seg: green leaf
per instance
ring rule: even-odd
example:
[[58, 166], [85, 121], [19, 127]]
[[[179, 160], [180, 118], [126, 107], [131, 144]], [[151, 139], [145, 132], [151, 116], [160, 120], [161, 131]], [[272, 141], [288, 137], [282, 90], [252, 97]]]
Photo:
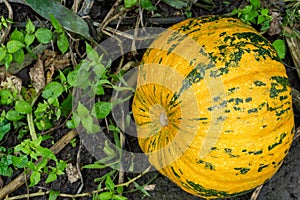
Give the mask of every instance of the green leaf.
[[120, 195], [114, 194], [113, 196], [113, 200], [127, 200], [128, 198]]
[[10, 105], [14, 102], [14, 98], [11, 92], [9, 92], [11, 91], [7, 89], [3, 89], [1, 90], [0, 91], [0, 104], [3, 105]]
[[25, 36], [24, 41], [26, 45], [26, 46], [30, 46], [33, 42], [35, 38], [35, 35], [31, 33], [27, 33]]
[[113, 195], [113, 194], [114, 193], [110, 192], [106, 191], [108, 192], [103, 192], [98, 195], [98, 199], [101, 200], [111, 200]]
[[9, 110], [6, 115], [6, 118], [11, 121], [18, 121], [24, 118], [24, 115], [22, 115], [18, 112], [15, 110]]
[[245, 20], [249, 21], [250, 22], [254, 22], [252, 23], [256, 22], [254, 21], [257, 16], [259, 15], [257, 11], [256, 10], [252, 10], [247, 14], [245, 16]]
[[68, 116], [70, 113], [72, 109], [72, 95], [69, 95], [66, 99], [65, 98], [61, 104], [62, 114], [62, 116], [67, 117], [68, 117]]
[[104, 118], [111, 112], [112, 108], [112, 104], [109, 102], [97, 102], [94, 104], [94, 108], [95, 114], [98, 119], [102, 119]]
[[250, 0], [250, 3], [256, 8], [260, 8], [261, 7], [260, 2], [260, 0]]
[[79, 117], [81, 118], [85, 118], [89, 116], [90, 114], [89, 110], [82, 104], [79, 102], [77, 108], [77, 112]]
[[5, 58], [6, 54], [6, 50], [5, 47], [0, 47], [0, 61], [1, 61]]
[[52, 200], [56, 200], [60, 193], [59, 191], [51, 190], [50, 190], [49, 194], [49, 198], [47, 199]]
[[154, 6], [153, 5], [151, 1], [149, 0], [140, 0], [141, 7], [146, 10], [155, 10], [158, 9]]
[[45, 182], [45, 183], [49, 183], [55, 181], [57, 179], [57, 175], [55, 173], [51, 172], [48, 174], [48, 176]]
[[69, 119], [66, 123], [66, 127], [70, 129], [74, 129], [78, 126], [76, 126], [74, 121], [72, 118], [70, 121]]
[[52, 39], [52, 33], [49, 29], [45, 28], [40, 28], [35, 32], [35, 36], [40, 43], [45, 44], [49, 43]]
[[13, 59], [19, 64], [22, 64], [24, 61], [24, 50], [22, 49], [17, 50], [13, 55]]
[[53, 161], [57, 161], [57, 159], [54, 154], [49, 148], [45, 148], [40, 146], [38, 146], [37, 145], [36, 150], [39, 154], [45, 158], [55, 160]]
[[188, 6], [188, 3], [186, 1], [178, 0], [164, 0], [162, 1], [169, 5], [177, 9], [181, 9]]
[[267, 9], [261, 9], [260, 13], [261, 11], [261, 15], [266, 16], [268, 16], [269, 10]]
[[28, 161], [28, 159], [27, 155], [24, 155], [20, 157], [16, 156], [12, 156], [12, 161], [13, 165], [17, 167], [18, 168], [23, 168], [27, 165]]
[[59, 35], [57, 39], [57, 45], [62, 54], [63, 54], [67, 51], [69, 47], [69, 43], [67, 37], [65, 33], [63, 33]]
[[53, 126], [49, 119], [42, 119], [38, 121], [36, 121], [36, 125], [39, 131], [40, 130], [47, 130], [53, 127]]
[[94, 40], [91, 36], [89, 32], [89, 28], [88, 25], [85, 20], [84, 20], [71, 10], [64, 6], [60, 4], [60, 2], [53, 0], [25, 0], [26, 3], [36, 12], [41, 16], [49, 20], [50, 20], [50, 15], [52, 14], [60, 23], [64, 28], [65, 29], [74, 33], [81, 35], [87, 39], [94, 42]]
[[98, 56], [99, 58], [98, 54], [95, 49], [93, 49], [86, 41], [86, 49], [87, 57], [92, 61], [93, 61], [97, 62]]
[[27, 114], [32, 112], [32, 108], [30, 104], [29, 103], [25, 101], [19, 100], [20, 101], [16, 101], [15, 106], [15, 110], [18, 112], [22, 114]]
[[41, 176], [40, 172], [36, 171], [33, 171], [30, 177], [30, 186], [29, 184], [30, 187], [35, 185], [38, 184], [41, 178]]
[[8, 159], [7, 157], [2, 157], [0, 163], [0, 175], [2, 176], [6, 176], [11, 177], [13, 173], [13, 171], [11, 167], [9, 167], [9, 163], [8, 161], [7, 163]]
[[26, 32], [31, 34], [34, 33], [35, 29], [35, 26], [30, 19], [29, 19], [26, 24], [25, 28]]
[[245, 6], [241, 11], [241, 13], [245, 15], [252, 11], [253, 10], [253, 6], [251, 5], [247, 5], [249, 6]]
[[257, 20], [257, 24], [260, 24], [265, 21], [265, 17], [260, 15], [259, 15]]
[[44, 99], [49, 99], [50, 97], [52, 98], [56, 98], [60, 96], [63, 92], [64, 90], [63, 86], [60, 83], [53, 81], [51, 82], [45, 86], [45, 87], [42, 93], [42, 97], [46, 98]]
[[16, 28], [12, 33], [10, 37], [10, 40], [16, 40], [23, 43], [24, 41], [24, 35], [20, 30], [19, 32]]
[[102, 169], [107, 167], [107, 165], [101, 164], [90, 164], [83, 166], [83, 168], [90, 169]]
[[51, 14], [50, 15], [50, 20], [52, 24], [52, 25], [56, 30], [56, 32], [61, 33], [63, 33], [63, 28], [59, 21]]
[[8, 67], [9, 68], [11, 61], [12, 63], [13, 57], [11, 53], [8, 54], [7, 53], [4, 59], [4, 63], [7, 71]]
[[137, 4], [137, 0], [124, 0], [125, 9], [126, 8], [131, 8], [133, 6]]
[[276, 40], [272, 43], [272, 44], [275, 49], [276, 50], [278, 55], [280, 58], [281, 59], [283, 59], [285, 56], [286, 52], [286, 48], [284, 40], [278, 39]]
[[124, 187], [122, 186], [118, 186], [115, 190], [115, 192], [119, 194], [123, 193]]
[[114, 189], [114, 187], [115, 185], [110, 177], [111, 176], [106, 176], [105, 185], [108, 190], [113, 191]]
[[6, 133], [8, 133], [11, 129], [11, 123], [6, 120], [5, 120], [1, 122], [0, 123], [0, 141], [2, 140]]
[[14, 53], [20, 49], [24, 47], [25, 47], [25, 43], [24, 45], [22, 42], [15, 40], [10, 40], [7, 44], [7, 49], [9, 53]]
[[87, 116], [86, 118], [82, 118], [81, 121], [83, 126], [87, 131], [89, 133], [95, 133], [100, 131], [100, 127], [98, 125], [94, 124], [94, 122], [92, 116]]

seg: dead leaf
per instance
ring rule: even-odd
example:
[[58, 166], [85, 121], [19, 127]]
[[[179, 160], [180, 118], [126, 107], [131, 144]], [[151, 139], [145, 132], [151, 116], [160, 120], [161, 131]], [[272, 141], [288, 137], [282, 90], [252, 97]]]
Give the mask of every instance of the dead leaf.
[[39, 56], [36, 63], [34, 65], [30, 70], [29, 75], [32, 81], [32, 84], [35, 89], [36, 93], [37, 93], [42, 90], [45, 86], [45, 76], [44, 65], [42, 60], [40, 56]]
[[21, 92], [22, 84], [22, 80], [16, 76], [6, 71], [2, 72], [0, 72], [0, 88], [7, 89], [11, 89], [13, 91], [17, 91], [19, 95]]
[[51, 66], [54, 66], [55, 70], [61, 70], [70, 65], [70, 53], [67, 53], [63, 55], [58, 55], [57, 52], [50, 50], [45, 50], [43, 56], [43, 58], [45, 66], [46, 69]]
[[79, 180], [80, 178], [80, 176], [76, 167], [73, 166], [72, 163], [68, 163], [66, 170], [66, 172], [68, 179], [70, 183], [73, 183]]
[[44, 63], [46, 78], [46, 84], [47, 84], [52, 81], [52, 77], [56, 69], [57, 70], [61, 70], [70, 65], [70, 55], [71, 54], [67, 53], [63, 55], [58, 55], [56, 51], [51, 51], [53, 50], [46, 49], [43, 54], [42, 59]]
[[144, 189], [147, 191], [153, 191], [155, 189], [156, 185], [157, 184], [152, 184], [144, 186]]
[[50, 83], [52, 80], [53, 75], [55, 71], [54, 65], [53, 67], [52, 65], [45, 70], [46, 76], [46, 84]]
[[268, 33], [270, 36], [280, 34], [282, 30], [282, 25], [281, 27], [282, 22], [282, 18], [280, 12], [274, 11], [271, 12], [272, 20], [272, 21], [270, 25], [270, 29], [269, 29]]

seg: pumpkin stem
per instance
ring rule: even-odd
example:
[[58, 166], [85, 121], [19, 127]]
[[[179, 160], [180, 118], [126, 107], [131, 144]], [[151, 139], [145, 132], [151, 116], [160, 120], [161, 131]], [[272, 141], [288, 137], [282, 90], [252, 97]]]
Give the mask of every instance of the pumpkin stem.
[[169, 123], [169, 121], [166, 114], [165, 113], [161, 113], [160, 116], [159, 120], [162, 127], [163, 126], [164, 127], [168, 125]]

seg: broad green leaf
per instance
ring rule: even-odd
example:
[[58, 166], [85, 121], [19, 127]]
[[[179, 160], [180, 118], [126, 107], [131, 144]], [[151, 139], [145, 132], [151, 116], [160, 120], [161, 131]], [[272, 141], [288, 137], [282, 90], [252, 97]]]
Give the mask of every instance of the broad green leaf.
[[82, 104], [79, 102], [77, 108], [77, 112], [79, 117], [81, 118], [85, 118], [90, 115], [90, 113], [88, 109]]
[[37, 39], [40, 43], [45, 44], [49, 43], [52, 39], [52, 33], [49, 29], [45, 28], [39, 28], [35, 33], [35, 35]]
[[62, 114], [61, 112], [62, 116], [67, 117], [68, 117], [68, 116], [70, 113], [72, 109], [72, 95], [70, 95], [65, 99], [64, 100], [61, 104]]
[[114, 193], [110, 192], [106, 191], [108, 192], [103, 192], [98, 195], [98, 199], [103, 200], [111, 200], [113, 195], [113, 194]]
[[52, 173], [49, 173], [47, 178], [45, 182], [45, 183], [49, 183], [55, 181], [57, 179], [57, 175], [55, 173], [51, 172]]
[[6, 115], [6, 118], [11, 121], [18, 121], [24, 118], [24, 115], [22, 115], [18, 112], [15, 110], [9, 110]]
[[[114, 194], [113, 196], [113, 200], [127, 200], [128, 198], [120, 195]], [[149, 194], [149, 196], [150, 196], [150, 195]]]
[[22, 49], [17, 50], [13, 55], [13, 59], [19, 64], [22, 64], [24, 60], [24, 50]]
[[260, 13], [261, 11], [261, 15], [266, 16], [268, 16], [269, 10], [267, 9], [261, 9]]
[[182, 0], [164, 0], [162, 1], [169, 5], [177, 9], [181, 9], [188, 6], [188, 3], [186, 1]]
[[25, 43], [24, 45], [22, 42], [15, 40], [10, 40], [7, 44], [7, 49], [9, 53], [14, 53], [20, 49], [24, 47], [25, 47]]
[[20, 157], [16, 156], [12, 156], [12, 162], [14, 165], [15, 166], [18, 168], [24, 168], [28, 162], [28, 158], [27, 155], [24, 155]]
[[24, 34], [20, 31], [16, 29], [12, 32], [12, 33], [10, 37], [10, 40], [16, 40], [23, 43], [24, 41]]
[[276, 40], [272, 43], [272, 44], [277, 52], [278, 55], [282, 60], [285, 56], [286, 52], [286, 48], [284, 40], [278, 39]]
[[57, 159], [54, 154], [49, 148], [45, 148], [40, 146], [38, 146], [37, 145], [36, 150], [39, 154], [45, 158], [55, 160], [53, 161], [57, 161]]
[[51, 14], [50, 15], [50, 20], [52, 24], [52, 25], [56, 30], [56, 32], [61, 33], [63, 33], [63, 28], [58, 20]]
[[42, 93], [42, 97], [46, 98], [44, 99], [49, 99], [50, 97], [55, 98], [59, 97], [63, 92], [64, 90], [63, 86], [60, 83], [53, 81], [51, 82], [47, 85], [45, 87]]
[[52, 200], [56, 200], [58, 196], [60, 193], [59, 191], [51, 190], [50, 190], [49, 194], [49, 198], [47, 199]]
[[106, 176], [105, 185], [107, 189], [108, 187], [108, 190], [113, 190], [115, 185], [110, 177], [111, 176]]
[[257, 20], [257, 24], [260, 24], [265, 21], [265, 17], [261, 15], [259, 15]]
[[104, 118], [111, 112], [112, 108], [112, 104], [109, 102], [97, 102], [94, 104], [94, 108], [95, 114], [98, 119], [102, 119]]
[[5, 135], [5, 134], [9, 132], [11, 128], [11, 123], [5, 120], [1, 122], [0, 123], [0, 141], [2, 140]]
[[92, 61], [97, 61], [98, 57], [99, 57], [98, 54], [95, 49], [93, 49], [86, 41], [85, 45], [86, 43], [86, 49], [87, 57]]
[[11, 63], [13, 59], [13, 57], [11, 53], [10, 53], [6, 54], [6, 55], [4, 59], [4, 64], [7, 71], [8, 69], [9, 68]]
[[36, 127], [37, 125], [38, 130], [47, 130], [53, 127], [53, 126], [49, 119], [44, 119], [40, 120], [36, 122]]
[[261, 4], [260, 6], [260, 0], [250, 0], [250, 3], [256, 8], [260, 8]]
[[68, 50], [69, 46], [69, 44], [66, 34], [63, 33], [59, 35], [57, 39], [57, 45], [62, 54], [63, 54]]
[[137, 1], [138, 0], [124, 0], [125, 8], [129, 8], [135, 5], [136, 5]]
[[13, 173], [13, 171], [11, 167], [8, 166], [10, 165], [6, 162], [5, 162], [3, 158], [4, 158], [3, 156], [0, 162], [0, 175], [2, 176], [6, 176], [11, 177]]
[[50, 20], [50, 15], [52, 14], [60, 23], [66, 30], [76, 33], [83, 36], [91, 41], [94, 41], [89, 32], [89, 28], [87, 23], [80, 17], [71, 10], [62, 5], [57, 1], [53, 0], [25, 0], [26, 3], [36, 12], [43, 17], [49, 20]]
[[27, 114], [32, 112], [32, 108], [30, 104], [28, 102], [20, 100], [18, 100], [17, 102], [16, 100], [15, 106], [15, 110], [20, 113], [23, 114]]
[[255, 22], [255, 18], [259, 15], [257, 11], [256, 10], [252, 10], [247, 14], [245, 16], [245, 20], [249, 21], [254, 23]]
[[150, 0], [140, 0], [141, 7], [146, 10], [156, 10], [156, 8], [152, 3]]
[[35, 26], [30, 19], [29, 19], [26, 24], [25, 28], [26, 32], [31, 34], [34, 33], [35, 29]]
[[92, 116], [87, 116], [86, 118], [82, 118], [81, 121], [83, 126], [87, 131], [87, 133], [96, 133], [100, 131], [100, 129], [99, 125], [96, 125], [93, 120]]
[[36, 171], [33, 171], [30, 177], [30, 186], [29, 184], [30, 187], [35, 185], [38, 184], [41, 178], [41, 176], [40, 172]]
[[24, 41], [26, 45], [27, 46], [31, 45], [33, 42], [35, 38], [35, 35], [31, 33], [27, 33], [25, 36]]
[[0, 47], [0, 61], [4, 59], [6, 55], [6, 51], [5, 47]]
[[4, 89], [0, 90], [0, 104], [3, 105], [9, 105], [13, 103], [14, 99], [14, 98], [11, 92], [9, 92], [11, 91], [7, 89]]

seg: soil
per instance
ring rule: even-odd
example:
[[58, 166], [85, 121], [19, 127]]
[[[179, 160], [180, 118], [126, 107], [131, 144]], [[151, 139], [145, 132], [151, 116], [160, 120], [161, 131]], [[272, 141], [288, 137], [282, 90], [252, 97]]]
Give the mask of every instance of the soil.
[[[263, 186], [257, 200], [300, 200], [300, 136], [293, 143], [292, 147], [283, 164], [279, 170], [271, 180]], [[131, 200], [137, 200], [141, 199], [148, 200], [200, 200], [201, 198], [196, 197], [185, 192], [165, 177], [154, 171], [146, 174], [136, 182], [141, 185], [146, 183], [154, 177], [158, 176], [149, 184], [155, 188], [148, 190], [149, 196], [144, 195], [142, 192], [125, 193], [123, 194]], [[80, 181], [71, 184], [66, 175], [58, 176], [58, 180], [49, 184], [45, 184], [42, 180], [39, 185], [28, 189], [25, 185], [9, 195], [12, 196], [34, 192], [44, 188], [50, 188], [64, 193], [75, 194], [81, 185]], [[197, 16], [213, 14], [222, 14], [231, 12], [234, 9], [246, 3], [240, 0], [238, 1], [228, 1], [230, 4], [224, 4], [223, 1], [215, 1], [215, 7], [211, 10], [207, 10], [197, 7], [191, 9], [193, 16]], [[91, 170], [83, 168], [81, 172], [83, 177], [84, 183], [81, 193], [88, 192], [97, 189], [98, 185], [94, 180], [104, 174], [108, 173], [111, 169]], [[91, 20], [101, 22], [113, 5], [113, 1], [103, 0], [96, 0], [94, 5], [90, 13]], [[36, 19], [37, 14], [28, 7], [21, 4], [12, 3], [13, 9], [15, 14], [14, 21], [19, 22], [24, 22], [27, 18]], [[77, 138], [77, 144], [75, 148], [69, 144], [57, 155], [58, 159], [62, 159], [67, 160], [75, 166], [77, 161], [77, 155], [79, 148], [79, 138]], [[183, 15], [177, 10], [163, 3], [159, 3], [159, 8], [164, 13], [163, 17], [173, 18], [173, 21], [161, 25], [163, 26], [169, 26], [177, 20], [182, 20]], [[96, 160], [83, 145], [80, 154], [80, 166], [92, 163]], [[291, 67], [287, 69], [292, 87], [300, 89], [299, 82], [294, 69]], [[52, 140], [57, 140], [69, 130], [59, 129], [54, 132], [55, 138]], [[13, 133], [5, 145], [12, 146], [17, 142], [16, 133]], [[129, 18], [120, 24], [122, 26], [129, 26], [134, 27], [134, 19]], [[249, 200], [252, 192], [232, 199], [233, 200]], [[5, 186], [21, 172], [16, 172], [12, 178], [2, 177]], [[1, 15], [7, 16], [7, 11], [4, 5], [0, 3], [0, 11]], [[299, 126], [299, 110], [295, 109], [296, 128]], [[288, 55], [285, 61], [288, 65], [293, 66], [291, 59]], [[38, 200], [48, 199], [47, 195], [36, 197], [30, 199], [40, 199]], [[67, 7], [73, 4], [71, 0], [66, 0]], [[133, 177], [137, 174], [125, 174], [125, 177]], [[276, 38], [265, 35], [270, 41]], [[77, 199], [92, 199], [92, 197], [85, 197]], [[133, 189], [132, 184], [126, 190]], [[144, 19], [147, 21], [147, 14]], [[68, 199], [59, 197], [58, 199]], [[146, 24], [149, 25], [158, 25], [156, 24]]]

